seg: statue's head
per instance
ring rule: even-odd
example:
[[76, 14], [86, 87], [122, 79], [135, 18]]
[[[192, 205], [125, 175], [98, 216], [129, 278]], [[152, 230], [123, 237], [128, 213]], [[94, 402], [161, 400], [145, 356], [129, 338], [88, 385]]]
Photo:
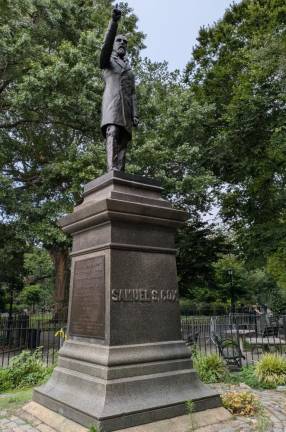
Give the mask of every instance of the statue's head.
[[120, 58], [124, 58], [127, 53], [127, 46], [128, 42], [127, 38], [123, 35], [119, 35], [121, 34], [117, 35], [115, 39], [113, 48], [116, 53]]

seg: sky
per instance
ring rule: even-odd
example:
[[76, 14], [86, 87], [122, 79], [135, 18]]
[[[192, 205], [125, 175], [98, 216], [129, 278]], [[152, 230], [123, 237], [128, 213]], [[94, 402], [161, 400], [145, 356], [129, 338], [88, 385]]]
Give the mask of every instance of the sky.
[[170, 70], [179, 69], [183, 69], [191, 57], [192, 48], [196, 43], [196, 39], [200, 27], [212, 24], [223, 16], [225, 9], [234, 1], [230, 0], [127, 0], [129, 6], [133, 8], [135, 13], [139, 19], [138, 24], [138, 29], [147, 35], [145, 42], [147, 48], [142, 51], [142, 55], [148, 57], [153, 61], [168, 61]]

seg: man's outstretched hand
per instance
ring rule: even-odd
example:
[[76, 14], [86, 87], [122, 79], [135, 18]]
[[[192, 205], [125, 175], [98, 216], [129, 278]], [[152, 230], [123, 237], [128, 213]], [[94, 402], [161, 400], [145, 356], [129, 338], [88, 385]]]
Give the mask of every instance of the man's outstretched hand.
[[118, 5], [117, 3], [114, 9], [113, 8], [112, 17], [113, 21], [117, 22], [118, 21], [120, 20], [121, 16], [121, 11], [118, 7]]

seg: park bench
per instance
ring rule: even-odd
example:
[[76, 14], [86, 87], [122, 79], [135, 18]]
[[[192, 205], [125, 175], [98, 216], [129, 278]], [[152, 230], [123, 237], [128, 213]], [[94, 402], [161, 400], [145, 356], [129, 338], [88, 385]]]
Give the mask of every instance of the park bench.
[[190, 333], [187, 335], [186, 344], [188, 346], [192, 346], [197, 344], [199, 336], [199, 332], [194, 332], [196, 333]]
[[238, 342], [230, 338], [225, 338], [215, 335], [214, 340], [216, 344], [219, 351], [220, 356], [224, 359], [227, 365], [231, 368], [241, 368], [242, 364], [242, 359], [245, 359], [245, 357], [242, 353], [240, 346]]
[[259, 324], [256, 332], [252, 335], [250, 335], [244, 339], [245, 342], [250, 348], [253, 353], [275, 351], [281, 351], [285, 345], [286, 341], [279, 335], [279, 331], [280, 327], [279, 322], [276, 318], [272, 317], [261, 316]]

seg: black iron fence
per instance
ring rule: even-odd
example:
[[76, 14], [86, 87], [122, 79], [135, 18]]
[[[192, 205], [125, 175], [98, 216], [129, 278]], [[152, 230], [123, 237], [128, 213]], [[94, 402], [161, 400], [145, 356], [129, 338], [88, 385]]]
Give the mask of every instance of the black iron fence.
[[62, 315], [51, 313], [37, 313], [35, 314], [17, 314], [10, 316], [0, 315], [0, 367], [7, 367], [14, 356], [25, 350], [34, 350], [41, 347], [42, 360], [48, 365], [55, 364], [57, 353], [64, 340], [66, 328], [67, 319], [66, 315]]
[[286, 315], [272, 316], [237, 313], [232, 313], [222, 316], [188, 316], [182, 317], [182, 334], [190, 348], [205, 354], [216, 352], [224, 358], [228, 364], [240, 365], [253, 364], [266, 352], [273, 352], [286, 355]]
[[217, 316], [228, 315], [231, 313], [240, 314], [255, 315], [255, 311], [253, 310], [253, 306], [248, 306], [234, 305], [232, 306], [228, 304], [200, 303], [202, 304], [196, 304], [192, 306], [182, 304], [180, 305], [181, 315], [184, 316]]
[[[183, 316], [181, 320], [182, 336], [190, 348], [205, 354], [216, 352], [222, 356], [229, 365], [234, 364], [239, 366], [254, 363], [266, 352], [276, 352], [286, 356], [286, 315], [272, 316], [238, 313], [231, 313], [226, 315], [214, 316]], [[34, 350], [40, 347], [43, 361], [48, 365], [55, 364], [57, 357], [57, 353], [64, 341], [67, 323], [67, 316], [51, 313], [37, 313], [28, 315], [19, 314], [10, 316], [0, 316], [0, 367], [8, 366], [12, 358], [24, 350]]]

